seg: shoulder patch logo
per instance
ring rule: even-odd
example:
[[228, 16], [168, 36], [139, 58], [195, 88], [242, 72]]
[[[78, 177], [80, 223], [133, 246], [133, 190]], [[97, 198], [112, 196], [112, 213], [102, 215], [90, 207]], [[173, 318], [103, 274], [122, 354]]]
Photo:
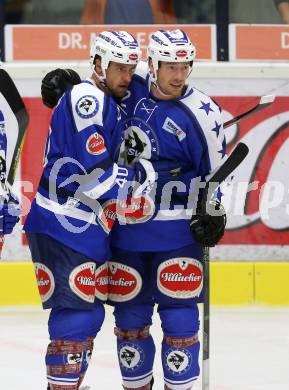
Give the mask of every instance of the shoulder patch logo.
[[84, 119], [88, 119], [94, 117], [97, 113], [99, 109], [99, 103], [96, 97], [92, 95], [85, 95], [80, 98], [76, 104], [76, 111], [79, 116]]
[[171, 119], [168, 117], [166, 117], [165, 121], [162, 127], [163, 129], [172, 134], [173, 134], [181, 141], [186, 137], [186, 133]]

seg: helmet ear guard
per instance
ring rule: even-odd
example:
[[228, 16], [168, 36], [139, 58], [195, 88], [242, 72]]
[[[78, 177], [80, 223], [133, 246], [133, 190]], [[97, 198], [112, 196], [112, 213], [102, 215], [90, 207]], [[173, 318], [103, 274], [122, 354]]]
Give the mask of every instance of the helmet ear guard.
[[183, 62], [190, 62], [191, 67], [196, 54], [196, 49], [185, 32], [179, 29], [176, 30], [159, 30], [152, 34], [149, 43], [147, 51], [148, 58], [151, 58], [154, 71], [153, 74], [150, 71], [151, 80], [155, 83], [157, 79], [157, 71], [159, 68], [159, 61], [180, 63]]
[[136, 39], [129, 33], [125, 31], [112, 31], [108, 30], [102, 32], [96, 37], [91, 46], [90, 53], [90, 63], [94, 73], [95, 62], [98, 55], [101, 60], [101, 65], [103, 76], [96, 75], [104, 83], [106, 79], [106, 71], [111, 61], [123, 64], [136, 65], [139, 61], [141, 57], [141, 52], [138, 46]]

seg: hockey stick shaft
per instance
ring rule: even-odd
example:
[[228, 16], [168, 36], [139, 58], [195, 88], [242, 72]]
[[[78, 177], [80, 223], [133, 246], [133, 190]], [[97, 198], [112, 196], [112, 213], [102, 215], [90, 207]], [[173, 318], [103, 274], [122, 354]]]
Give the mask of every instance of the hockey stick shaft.
[[230, 126], [237, 123], [241, 120], [247, 117], [264, 109], [273, 103], [275, 99], [275, 95], [265, 95], [260, 98], [259, 103], [250, 109], [225, 122], [223, 126], [224, 128], [225, 129]]
[[[9, 137], [7, 137], [9, 142], [8, 149], [12, 155], [9, 168], [7, 168], [6, 150], [2, 150], [1, 159], [1, 168], [0, 168], [2, 192], [4, 193], [3, 197], [5, 199], [9, 198], [9, 192], [14, 182], [17, 168], [24, 142], [27, 127], [29, 118], [28, 113], [21, 97], [13, 81], [9, 75], [4, 69], [0, 69], [0, 104], [2, 101], [4, 115], [3, 132], [2, 137], [6, 137], [5, 129], [6, 125], [9, 132], [13, 132], [13, 136], [14, 144], [11, 149]], [[0, 257], [4, 241], [4, 237], [6, 236], [0, 234]], [[12, 119], [12, 123], [8, 123], [8, 118], [12, 118], [14, 116], [16, 119], [16, 126]]]
[[[203, 353], [202, 376], [202, 390], [209, 390], [209, 368], [210, 346], [210, 272], [209, 251], [209, 247], [203, 247], [204, 271], [204, 282], [203, 286], [204, 290], [203, 319]], [[218, 169], [207, 183], [202, 198], [202, 210], [205, 215], [206, 211], [206, 206], [208, 199], [209, 188], [213, 193], [221, 183], [237, 168], [247, 155], [249, 151], [248, 147], [243, 143], [239, 143], [229, 156], [222, 166]]]

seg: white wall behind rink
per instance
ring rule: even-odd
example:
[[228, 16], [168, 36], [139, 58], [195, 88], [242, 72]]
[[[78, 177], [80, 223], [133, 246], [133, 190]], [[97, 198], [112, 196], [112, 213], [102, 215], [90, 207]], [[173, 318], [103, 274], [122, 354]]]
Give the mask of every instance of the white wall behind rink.
[[[274, 94], [278, 96], [289, 96], [289, 64], [283, 63], [211, 63], [196, 63], [190, 77], [194, 82], [195, 86], [211, 96], [254, 96], [270, 94]], [[19, 90], [20, 94], [24, 97], [35, 97], [40, 96], [40, 90], [41, 80], [47, 72], [58, 67], [63, 68], [71, 68], [79, 72], [82, 78], [89, 76], [91, 72], [88, 62], [52, 63], [37, 63], [19, 62], [17, 63], [2, 63], [2, 67], [8, 72], [15, 82]], [[229, 260], [249, 261], [268, 260], [286, 261], [289, 257], [289, 245], [277, 246], [279, 245], [221, 245], [211, 250], [211, 257], [215, 260]], [[7, 238], [2, 254], [2, 261], [15, 261], [30, 260], [30, 255], [28, 248], [21, 245], [21, 226], [18, 226], [15, 233]], [[20, 180], [20, 172], [18, 172], [17, 180]]]

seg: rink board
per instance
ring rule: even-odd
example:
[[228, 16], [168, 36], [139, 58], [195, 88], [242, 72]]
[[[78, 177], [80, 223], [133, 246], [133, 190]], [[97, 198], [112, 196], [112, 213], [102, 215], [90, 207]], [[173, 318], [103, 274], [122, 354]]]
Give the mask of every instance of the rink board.
[[[219, 305], [249, 305], [247, 304], [289, 305], [289, 263], [257, 262], [211, 262], [211, 303]], [[0, 264], [0, 306], [27, 305], [36, 304], [40, 305], [40, 300], [34, 275], [33, 266], [31, 262], [6, 262]]]

